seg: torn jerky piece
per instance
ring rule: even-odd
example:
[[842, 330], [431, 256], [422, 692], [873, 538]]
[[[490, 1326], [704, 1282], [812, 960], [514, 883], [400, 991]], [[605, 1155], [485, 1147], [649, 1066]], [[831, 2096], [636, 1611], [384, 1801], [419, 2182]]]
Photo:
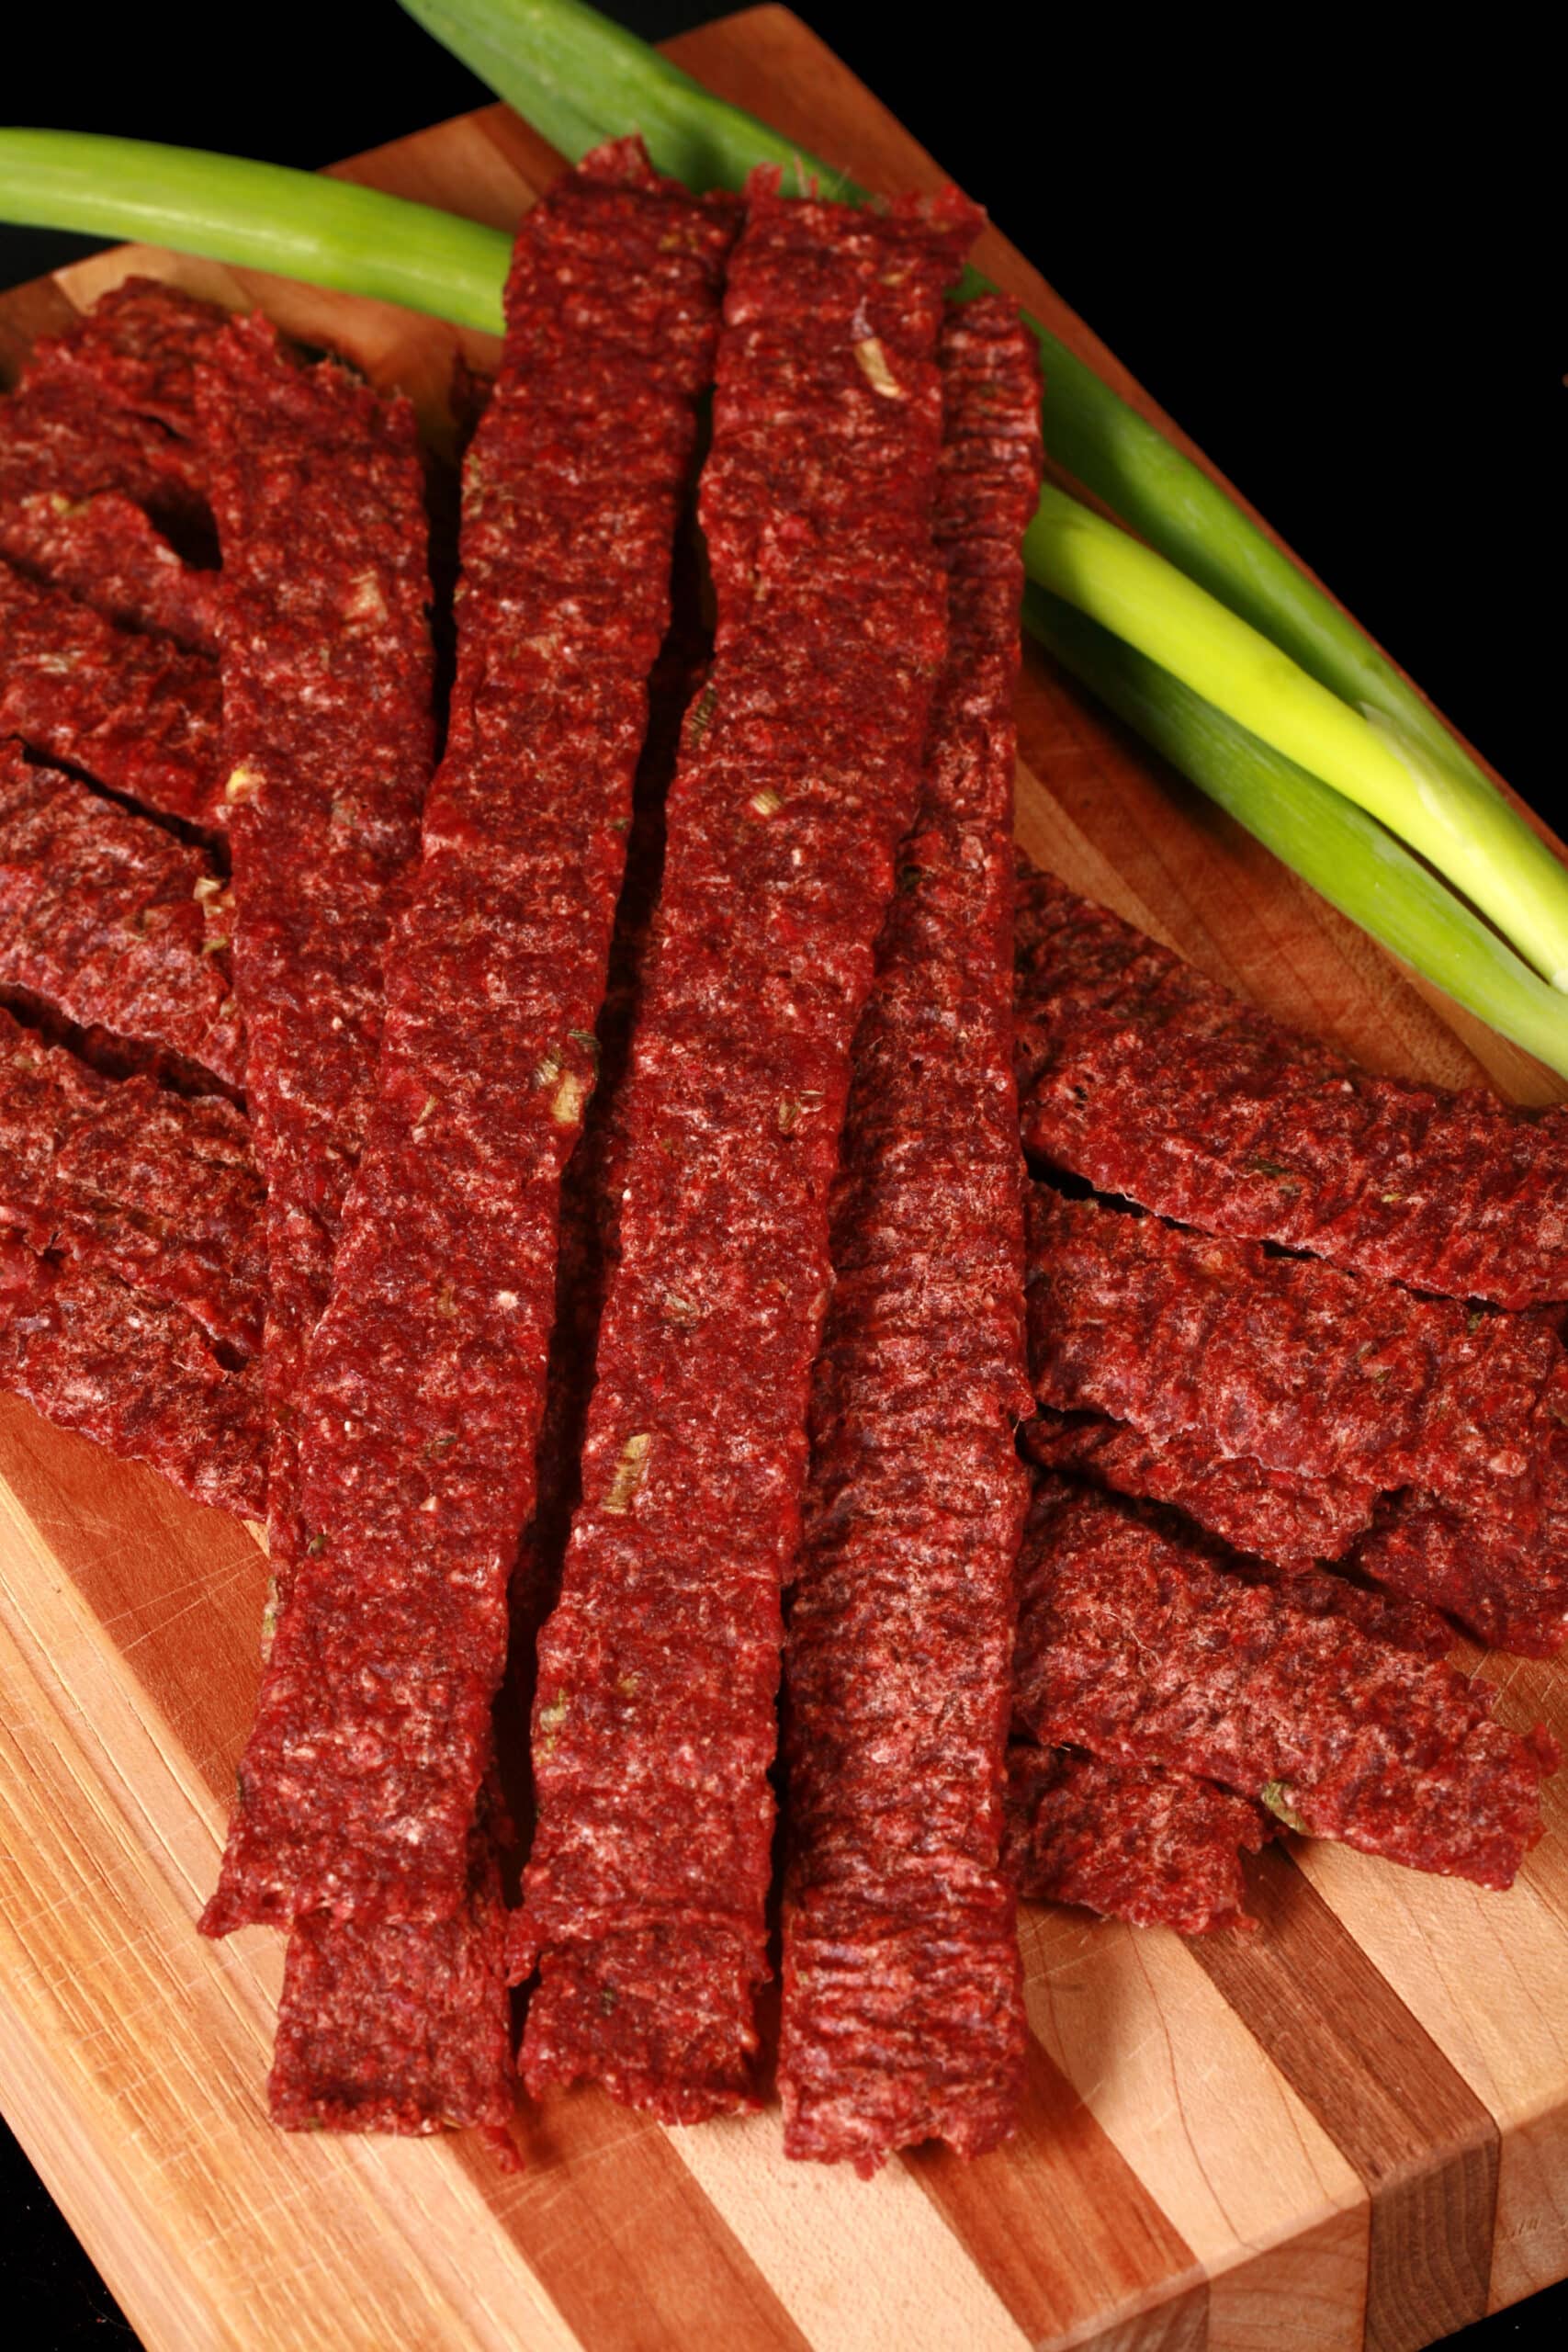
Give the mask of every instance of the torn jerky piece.
[[1043, 1408], [1025, 1426], [1021, 1438], [1031, 1460], [1126, 1494], [1172, 1504], [1235, 1546], [1292, 1568], [1304, 1568], [1320, 1560], [1337, 1560], [1371, 1524], [1378, 1498], [1377, 1487], [1348, 1478], [1325, 1479], [1269, 1470], [1254, 1460], [1219, 1456], [1201, 1442], [1177, 1432], [1156, 1442], [1138, 1429], [1095, 1413], [1066, 1413]]
[[1182, 1231], [1156, 1218], [1123, 1214], [1033, 1186], [1030, 1199], [1030, 1335], [1032, 1376], [1041, 1403], [1071, 1410], [1093, 1408], [1132, 1424], [1160, 1442], [1187, 1433], [1222, 1457], [1249, 1459], [1292, 1476], [1362, 1481], [1382, 1491], [1416, 1482], [1469, 1507], [1484, 1496], [1506, 1503], [1522, 1535], [1541, 1532], [1555, 1431], [1545, 1407], [1562, 1375], [1562, 1345], [1545, 1322], [1423, 1297], [1314, 1261], [1271, 1258], [1257, 1244]]
[[538, 1814], [514, 1965], [542, 1972], [529, 2007], [523, 2062], [530, 2088], [587, 2077], [668, 2120], [692, 2120], [753, 2102], [754, 1993], [764, 1976], [783, 1579], [798, 1539], [810, 1372], [829, 1275], [828, 1207], [855, 1024], [870, 984], [897, 842], [915, 811], [925, 717], [945, 648], [945, 584], [930, 531], [942, 406], [933, 355], [946, 283], [976, 219], [956, 198], [877, 213], [782, 198], [755, 179], [746, 227], [731, 262], [700, 513], [717, 602], [716, 663], [690, 717], [675, 784], [652, 958], [633, 1046], [617, 1263], [604, 1308], [576, 1515], [558, 1604], [540, 1643], [533, 1745]]
[[268, 1427], [257, 1366], [232, 1373], [219, 1363], [200, 1329], [181, 1309], [131, 1290], [113, 1274], [74, 1261], [45, 1259], [0, 1230], [0, 1386], [22, 1396], [49, 1419], [97, 1442], [118, 1456], [149, 1464], [193, 1498], [246, 1518], [258, 1518], [265, 1506]]
[[816, 1369], [802, 1544], [792, 1581], [785, 1661], [789, 1804], [779, 2068], [786, 2154], [874, 2169], [897, 2148], [937, 2137], [968, 2155], [996, 2145], [1016, 2128], [1027, 2041], [1011, 1887], [999, 1864], [1003, 1763], [1010, 1706], [1015, 1557], [1028, 1488], [1011, 1431], [1029, 1406], [1023, 1329], [1021, 1166], [1011, 1072], [1012, 719], [1023, 530], [1038, 498], [1040, 384], [1033, 344], [1007, 301], [983, 298], [952, 315], [938, 345], [945, 413], [933, 526], [948, 569], [949, 649], [930, 716], [919, 816], [899, 854], [899, 886], [883, 927], [874, 984], [859, 1024], [831, 1228], [833, 1291]]
[[513, 2115], [511, 2031], [507, 2006], [496, 1992], [505, 1982], [505, 1920], [495, 1856], [488, 1837], [476, 1836], [468, 1900], [451, 1918], [429, 1924], [363, 1926], [320, 1911], [298, 1921], [290, 1936], [268, 2099], [272, 2120], [283, 2128], [427, 2134], [449, 2127], [502, 2130]]
[[194, 363], [224, 318], [220, 310], [154, 280], [130, 279], [107, 295], [62, 335], [39, 343], [18, 391], [0, 402], [0, 554], [39, 577], [65, 588], [116, 621], [164, 631], [191, 646], [209, 643], [215, 618], [216, 576], [185, 561], [157, 525], [199, 538], [207, 532], [202, 451], [191, 435]]
[[1516, 1306], [1568, 1297], [1568, 1114], [1526, 1114], [1480, 1091], [1458, 1093], [1364, 1072], [1329, 1047], [1249, 1007], [1160, 945], [1049, 876], [1024, 868], [1018, 934], [1017, 1056], [1024, 1140], [1030, 1151], [1161, 1214], [1203, 1228], [1277, 1242], [1436, 1292]]
[[1166, 1926], [1185, 1936], [1257, 1926], [1247, 1911], [1242, 1856], [1258, 1852], [1278, 1824], [1259, 1804], [1186, 1774], [1104, 1761], [1081, 1750], [1014, 1742], [1008, 1756], [1006, 1862], [1025, 1899], [1077, 1905], [1139, 1927]]
[[217, 571], [197, 569], [185, 562], [141, 508], [119, 492], [107, 491], [74, 500], [60, 492], [33, 492], [0, 508], [0, 554], [23, 572], [69, 593], [120, 626], [160, 633], [190, 650], [210, 650], [216, 646], [220, 582]]
[[[44, 384], [77, 384], [105, 405], [158, 424], [179, 444], [200, 444], [197, 393], [197, 372], [227, 322], [228, 313], [220, 307], [156, 277], [130, 276], [98, 297], [89, 311], [58, 335], [39, 338], [22, 380], [22, 393]], [[202, 463], [198, 448], [187, 460], [194, 467]]]
[[637, 141], [590, 156], [524, 219], [508, 288], [509, 334], [501, 378], [467, 460], [457, 675], [448, 750], [426, 806], [423, 864], [389, 967], [378, 1099], [343, 1227], [331, 1305], [314, 1338], [301, 1420], [305, 1508], [312, 1536], [272, 1650], [210, 1931], [323, 1907], [370, 1921], [449, 1919], [465, 1900], [470, 1838], [505, 1646], [508, 1582], [528, 1508], [553, 1305], [559, 1172], [581, 1127], [651, 668], [667, 622], [671, 549], [711, 359], [732, 206], [701, 203], [653, 174]]
[[220, 704], [219, 674], [212, 662], [164, 639], [127, 631], [62, 591], [41, 585], [0, 560], [0, 733], [12, 732], [37, 752], [81, 769], [102, 785], [141, 806], [210, 834], [221, 827], [222, 801], [218, 773]]
[[1506, 1888], [1540, 1832], [1540, 1783], [1560, 1758], [1544, 1728], [1517, 1735], [1490, 1720], [1491, 1691], [1439, 1664], [1368, 1638], [1339, 1616], [1307, 1616], [1292, 1605], [1288, 1589], [1240, 1583], [1135, 1504], [1047, 1478], [1036, 1497], [1021, 1557], [1021, 1618], [1014, 1671], [1018, 1718], [1042, 1744], [1079, 1746], [1110, 1761], [1188, 1772], [1265, 1803], [1291, 1825], [1427, 1871]]
[[236, 1090], [243, 1083], [243, 1036], [221, 941], [209, 916], [222, 889], [205, 854], [61, 773], [26, 763], [16, 746], [0, 742], [0, 986], [22, 991], [86, 1031], [106, 1030], [113, 1040], [165, 1053]]
[[1549, 1510], [1543, 1541], [1523, 1536], [1506, 1513], [1487, 1510], [1483, 1496], [1473, 1509], [1416, 1488], [1383, 1498], [1372, 1526], [1351, 1555], [1359, 1570], [1382, 1583], [1446, 1611], [1473, 1637], [1512, 1653], [1533, 1657], [1552, 1656], [1568, 1637], [1568, 1512], [1560, 1502]]
[[264, 319], [249, 318], [208, 341], [197, 383], [210, 493], [222, 549], [222, 731], [231, 859], [234, 989], [245, 1019], [247, 1097], [258, 1168], [267, 1188], [266, 1242], [270, 1281], [265, 1375], [277, 1429], [268, 1537], [275, 1608], [286, 1598], [300, 1548], [296, 1421], [309, 1338], [327, 1303], [344, 1198], [362, 1148], [381, 1037], [385, 947], [418, 857], [420, 813], [434, 755], [429, 566], [422, 469], [410, 403], [384, 401], [337, 362], [297, 366]]
[[145, 1297], [178, 1304], [222, 1346], [247, 1355], [258, 1349], [267, 1289], [261, 1249], [262, 1193], [243, 1114], [220, 1096], [186, 1098], [141, 1077], [115, 1080], [91, 1069], [0, 1011], [0, 1222], [19, 1231], [37, 1250], [53, 1250], [113, 1274]]

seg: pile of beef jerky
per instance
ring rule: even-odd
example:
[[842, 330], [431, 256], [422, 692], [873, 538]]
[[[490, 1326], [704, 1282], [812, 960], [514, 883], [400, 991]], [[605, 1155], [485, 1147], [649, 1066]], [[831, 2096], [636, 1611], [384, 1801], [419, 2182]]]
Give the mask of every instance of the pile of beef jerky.
[[[590, 155], [522, 223], [501, 368], [465, 458], [451, 691], [433, 653], [428, 486], [409, 405], [167, 287], [132, 279], [35, 355], [0, 420], [0, 1376], [46, 1415], [266, 1528], [272, 1574], [262, 1685], [209, 1933], [269, 1923], [290, 1939], [271, 2103], [288, 2126], [503, 2132], [516, 2092], [587, 2079], [671, 2122], [757, 2105], [779, 1784], [784, 1791], [779, 2085], [789, 2153], [869, 2169], [926, 2138], [979, 2154], [1014, 2128], [1025, 2052], [1017, 1891], [1192, 1932], [1246, 1922], [1242, 1858], [1282, 1825], [1502, 1887], [1537, 1836], [1550, 1739], [1505, 1730], [1445, 1657], [1455, 1632], [1542, 1655], [1568, 1627], [1567, 1395], [1554, 1305], [1568, 1295], [1568, 1191], [1557, 1120], [1367, 1077], [1260, 1017], [1051, 877], [1015, 871], [1010, 841], [1021, 543], [1042, 466], [1034, 346], [1004, 300], [947, 301], [978, 218], [953, 195], [858, 212], [754, 181], [744, 198], [692, 198], [626, 141]], [[508, 1985], [530, 1988], [515, 2061]]]

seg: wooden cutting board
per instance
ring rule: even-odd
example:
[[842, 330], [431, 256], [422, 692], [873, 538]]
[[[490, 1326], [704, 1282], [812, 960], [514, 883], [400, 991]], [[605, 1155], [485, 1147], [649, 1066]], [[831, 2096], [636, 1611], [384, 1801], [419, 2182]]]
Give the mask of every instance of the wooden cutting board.
[[[1022, 1922], [1033, 2059], [1026, 2121], [1014, 2145], [971, 2166], [927, 2150], [871, 2182], [782, 2160], [777, 2114], [671, 2133], [588, 2091], [519, 2115], [526, 2170], [508, 2178], [476, 2141], [360, 2142], [275, 2134], [263, 2103], [282, 1944], [258, 1930], [214, 1947], [197, 1937], [255, 1687], [264, 1562], [248, 1532], [0, 1397], [0, 2105], [149, 2347], [592, 2347], [592, 2352], [951, 2350], [1090, 2346], [1129, 2352], [1333, 2352], [1417, 2346], [1568, 2273], [1568, 1862], [1561, 1788], [1549, 1836], [1506, 1897], [1423, 1878], [1330, 1846], [1271, 1850], [1256, 1873], [1261, 1934], [1193, 1941], [1032, 1906]], [[1332, 1036], [1374, 1067], [1545, 1102], [1563, 1089], [1394, 966], [1032, 655], [1021, 692], [1020, 833], [1034, 854], [1271, 1011]], [[141, 249], [107, 254], [0, 299], [0, 368], [130, 269], [150, 269], [342, 348], [437, 413], [457, 335], [407, 313]], [[933, 184], [938, 168], [792, 15], [766, 6], [671, 43], [681, 62], [874, 188]], [[493, 107], [357, 159], [349, 174], [509, 227], [559, 162], [506, 110]], [[989, 233], [978, 260], [1151, 415], [1156, 409], [1012, 249]], [[1542, 1714], [1568, 1740], [1568, 1669], [1485, 1659], [1510, 1721]]]

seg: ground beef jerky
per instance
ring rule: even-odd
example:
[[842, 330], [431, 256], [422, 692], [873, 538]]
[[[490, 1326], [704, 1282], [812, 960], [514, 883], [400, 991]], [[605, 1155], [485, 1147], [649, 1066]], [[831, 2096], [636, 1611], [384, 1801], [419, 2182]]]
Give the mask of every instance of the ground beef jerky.
[[1348, 1478], [1323, 1479], [1269, 1470], [1254, 1460], [1219, 1456], [1203, 1443], [1179, 1432], [1156, 1442], [1136, 1428], [1095, 1413], [1064, 1413], [1046, 1408], [1034, 1415], [1022, 1433], [1030, 1459], [1122, 1493], [1172, 1504], [1235, 1546], [1293, 1568], [1340, 1557], [1371, 1524], [1379, 1496], [1377, 1487]]
[[1260, 1850], [1276, 1822], [1258, 1804], [1183, 1773], [1111, 1763], [1076, 1748], [1041, 1747], [1019, 1740], [1009, 1748], [1005, 1861], [1024, 1898], [1079, 1905], [1140, 1927], [1167, 1926], [1186, 1936], [1257, 1924], [1247, 1913], [1242, 1856]]
[[268, 2099], [273, 2120], [285, 2128], [426, 2134], [451, 2126], [503, 2129], [513, 2112], [508, 2004], [497, 1996], [505, 1980], [505, 1921], [495, 1854], [487, 1838], [475, 1837], [469, 1896], [454, 1917], [435, 1923], [365, 1927], [321, 1911], [299, 1920], [290, 1936]]
[[208, 534], [202, 455], [194, 433], [194, 366], [222, 322], [221, 311], [156, 281], [130, 278], [60, 336], [39, 344], [17, 392], [0, 403], [0, 554], [44, 580], [66, 588], [113, 619], [165, 632], [190, 645], [209, 643], [215, 620], [215, 574], [185, 561], [159, 524], [199, 547]]
[[1307, 1616], [1292, 1605], [1288, 1589], [1240, 1583], [1135, 1504], [1048, 1479], [1036, 1498], [1021, 1554], [1015, 1702], [1020, 1720], [1041, 1743], [1079, 1746], [1109, 1761], [1190, 1773], [1263, 1802], [1290, 1826], [1422, 1869], [1505, 1888], [1540, 1833], [1540, 1784], [1559, 1758], [1544, 1728], [1519, 1736], [1489, 1720], [1490, 1692], [1442, 1665], [1366, 1637], [1340, 1616]]
[[1032, 1187], [1030, 1204], [1031, 1372], [1041, 1403], [1070, 1410], [1092, 1408], [1130, 1423], [1158, 1442], [1187, 1433], [1219, 1455], [1246, 1458], [1294, 1476], [1354, 1479], [1383, 1490], [1416, 1482], [1471, 1507], [1486, 1496], [1507, 1501], [1521, 1530], [1543, 1524], [1543, 1475], [1559, 1424], [1548, 1410], [1562, 1376], [1562, 1345], [1545, 1322], [1423, 1297], [1314, 1261], [1271, 1258], [1258, 1245], [1199, 1234]]
[[300, 1437], [309, 1547], [271, 1654], [210, 1930], [323, 1906], [363, 1921], [449, 1919], [467, 1899], [468, 1848], [505, 1645], [508, 1579], [529, 1505], [553, 1301], [559, 1171], [581, 1127], [651, 670], [667, 620], [671, 544], [717, 326], [718, 289], [734, 208], [700, 203], [652, 174], [638, 142], [602, 150], [558, 185], [523, 223], [511, 276], [503, 370], [467, 461], [458, 666], [448, 748], [427, 804], [422, 866], [389, 970], [378, 1099], [344, 1220], [330, 1306], [312, 1345]]
[[260, 1247], [263, 1196], [243, 1114], [220, 1096], [186, 1098], [140, 1076], [118, 1081], [95, 1071], [0, 1011], [0, 1221], [40, 1250], [52, 1250], [110, 1272], [140, 1294], [180, 1306], [223, 1348], [247, 1355], [258, 1348], [267, 1288]]
[[540, 1966], [523, 2053], [531, 2087], [587, 2076], [668, 2120], [692, 2120], [749, 2103], [770, 1864], [782, 1581], [797, 1543], [810, 1372], [829, 1275], [828, 1208], [856, 1021], [870, 986], [897, 841], [915, 813], [925, 717], [945, 648], [945, 580], [930, 528], [942, 401], [934, 353], [943, 291], [975, 218], [956, 198], [875, 213], [784, 199], [758, 184], [731, 266], [701, 510], [717, 605], [715, 667], [693, 708], [671, 801], [663, 886], [628, 1085], [619, 1260], [605, 1304], [575, 1520], [558, 1606], [541, 1641], [533, 1747], [538, 1815], [515, 1963]]
[[1024, 1138], [1030, 1151], [1154, 1210], [1203, 1228], [1276, 1241], [1427, 1290], [1517, 1306], [1568, 1297], [1568, 1114], [1524, 1114], [1481, 1092], [1456, 1093], [1362, 1072], [1327, 1046], [1248, 1007], [1163, 947], [1048, 876], [1027, 870], [1022, 882], [1018, 938], [1018, 1065]]
[[1520, 1530], [1506, 1510], [1488, 1510], [1483, 1497], [1474, 1508], [1415, 1488], [1383, 1498], [1371, 1527], [1351, 1555], [1360, 1571], [1401, 1593], [1412, 1595], [1445, 1611], [1477, 1639], [1521, 1656], [1553, 1656], [1568, 1635], [1568, 1496], [1559, 1471], [1553, 1477], [1543, 1531]]
[[182, 1309], [132, 1290], [111, 1273], [73, 1259], [39, 1258], [29, 1246], [0, 1231], [0, 1387], [21, 1395], [49, 1419], [96, 1441], [121, 1457], [147, 1463], [197, 1500], [253, 1519], [264, 1510], [268, 1431], [257, 1366], [231, 1371], [218, 1360], [205, 1333]]
[[224, 796], [230, 817], [234, 987], [246, 1031], [245, 1086], [257, 1164], [267, 1188], [266, 1238], [270, 1281], [265, 1379], [277, 1430], [268, 1536], [276, 1603], [287, 1591], [299, 1551], [296, 1419], [309, 1337], [326, 1305], [344, 1198], [362, 1148], [380, 1041], [386, 944], [418, 855], [420, 814], [434, 753], [429, 568], [421, 464], [409, 402], [385, 402], [338, 363], [298, 366], [262, 319], [234, 322], [211, 343], [198, 381], [209, 491], [223, 552], [221, 653]]
[[12, 733], [39, 752], [83, 770], [100, 784], [153, 812], [210, 832], [221, 822], [220, 778], [218, 773], [220, 702], [219, 674], [213, 662], [164, 639], [130, 632], [61, 590], [41, 585], [0, 560], [0, 734]]
[[1027, 2043], [1010, 1884], [998, 1862], [1014, 1616], [1013, 1573], [1027, 1486], [1011, 1431], [1029, 1402], [1023, 1336], [1021, 1167], [1010, 1063], [1013, 719], [1022, 532], [1038, 497], [1040, 389], [1033, 344], [1007, 302], [987, 298], [954, 313], [939, 345], [945, 413], [934, 527], [948, 571], [949, 649], [931, 714], [919, 816], [899, 854], [898, 887], [880, 940], [875, 980], [858, 1029], [831, 1232], [833, 1292], [816, 1371], [803, 1539], [792, 1585], [785, 1668], [789, 1807], [779, 2071], [787, 2154], [874, 2168], [897, 2148], [936, 2137], [972, 2155], [1004, 2139], [1015, 2126]]
[[223, 934], [211, 922], [223, 889], [205, 854], [62, 774], [25, 763], [16, 746], [0, 743], [0, 988], [19, 992], [85, 1031], [173, 1059], [188, 1076], [239, 1088], [243, 1080], [243, 1035], [237, 1004], [230, 987]]

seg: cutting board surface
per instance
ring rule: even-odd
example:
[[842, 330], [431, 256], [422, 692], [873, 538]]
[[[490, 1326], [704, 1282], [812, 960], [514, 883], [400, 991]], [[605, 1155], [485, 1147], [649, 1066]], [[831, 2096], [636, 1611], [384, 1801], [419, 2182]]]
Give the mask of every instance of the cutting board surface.
[[[587, 2091], [518, 2114], [525, 2170], [507, 2177], [473, 2139], [402, 2143], [275, 2134], [263, 2102], [282, 1943], [255, 1930], [214, 1948], [197, 1936], [255, 1688], [264, 1560], [248, 1532], [0, 1396], [0, 2105], [150, 2347], [506, 2347], [944, 2352], [1093, 2346], [1141, 2352], [1341, 2352], [1422, 2346], [1568, 2273], [1568, 1863], [1561, 1789], [1550, 1834], [1506, 1897], [1423, 1878], [1327, 1845], [1271, 1850], [1255, 1874], [1260, 1934], [1191, 1941], [1032, 1905], [1022, 1920], [1032, 2060], [1024, 2127], [1010, 2147], [967, 2167], [939, 2150], [894, 2162], [876, 2181], [783, 2162], [777, 2113], [671, 2133]], [[1373, 1067], [1544, 1102], [1563, 1091], [1541, 1070], [1405, 975], [1031, 654], [1020, 692], [1019, 833], [1033, 854], [1273, 1012], [1327, 1035]], [[342, 349], [437, 416], [457, 345], [482, 365], [494, 347], [411, 314], [156, 252], [119, 249], [0, 298], [0, 368], [131, 269], [150, 269]], [[875, 189], [937, 184], [939, 168], [793, 16], [766, 6], [671, 43], [685, 66]], [[355, 160], [349, 174], [507, 228], [560, 164], [506, 109], [491, 107]], [[1159, 412], [1016, 253], [990, 232], [976, 259], [1153, 416]], [[1568, 1668], [1486, 1659], [1511, 1721], [1540, 1714], [1568, 1741]]]

